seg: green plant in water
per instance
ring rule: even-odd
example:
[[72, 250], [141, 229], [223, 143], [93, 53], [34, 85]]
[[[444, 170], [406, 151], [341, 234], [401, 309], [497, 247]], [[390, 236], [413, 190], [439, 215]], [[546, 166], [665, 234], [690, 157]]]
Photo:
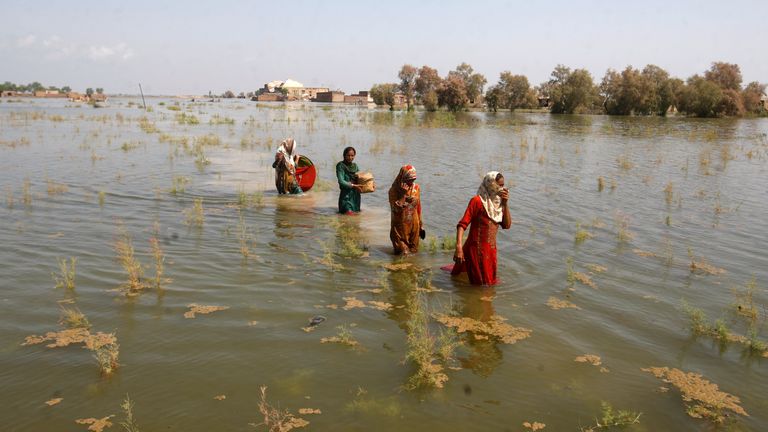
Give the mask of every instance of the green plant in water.
[[432, 254], [436, 253], [438, 249], [438, 246], [437, 237], [431, 234], [427, 240], [427, 250]]
[[599, 176], [597, 180], [598, 186], [598, 192], [602, 192], [604, 189], [605, 185], [605, 181], [603, 177], [601, 176]]
[[638, 423], [642, 413], [635, 412], [630, 410], [614, 410], [610, 403], [603, 401], [601, 403], [601, 419], [595, 419], [595, 424], [587, 427], [580, 427], [581, 432], [592, 432], [599, 429], [621, 428]]
[[419, 293], [411, 293], [406, 303], [406, 307], [410, 317], [407, 323], [407, 349], [405, 360], [413, 362], [416, 366], [417, 370], [408, 380], [405, 387], [411, 390], [422, 387], [429, 387], [442, 388], [448, 377], [444, 370], [444, 365], [452, 359], [456, 348], [459, 344], [454, 329], [442, 329], [436, 336], [429, 326], [429, 313], [423, 295]]
[[118, 360], [119, 354], [119, 345], [115, 342], [98, 347], [95, 351], [94, 356], [102, 375], [110, 376], [119, 366]]
[[579, 244], [585, 241], [586, 240], [591, 239], [593, 236], [590, 232], [585, 229], [582, 228], [581, 223], [577, 223], [576, 228], [575, 239], [575, 243]]
[[174, 176], [172, 179], [172, 187], [169, 192], [174, 195], [185, 192], [185, 186], [190, 183], [190, 178], [183, 176]]
[[238, 233], [238, 238], [240, 246], [240, 253], [246, 261], [252, 253], [251, 248], [254, 243], [253, 237], [250, 232], [245, 222], [243, 215], [241, 214], [239, 218]]
[[67, 264], [67, 259], [59, 259], [57, 260], [59, 267], [59, 274], [53, 273], [51, 274], [56, 284], [55, 288], [65, 288], [71, 290], [75, 289], [75, 279], [76, 265], [77, 257], [70, 257], [69, 264]]
[[165, 258], [164, 253], [160, 246], [160, 243], [158, 238], [159, 234], [159, 226], [156, 224], [154, 234], [150, 239], [151, 252], [154, 259], [155, 271], [155, 275], [153, 285], [159, 292], [163, 289], [163, 285], [171, 282], [171, 279], [164, 277], [164, 268]]
[[141, 432], [135, 420], [133, 411], [134, 407], [134, 403], [131, 399], [127, 393], [126, 396], [121, 405], [124, 414], [124, 418], [120, 425], [124, 428], [125, 432]]
[[203, 198], [196, 198], [193, 200], [193, 204], [192, 208], [185, 210], [186, 218], [186, 224], [198, 227], [203, 227], [204, 219]]
[[199, 120], [196, 116], [192, 114], [181, 113], [176, 115], [176, 119], [179, 124], [182, 125], [195, 125], [199, 124]]
[[59, 323], [68, 329], [75, 329], [80, 328], [89, 329], [91, 325], [86, 316], [77, 308], [68, 308], [61, 306], [61, 317]]
[[631, 241], [635, 235], [629, 231], [630, 220], [629, 216], [620, 211], [616, 211], [614, 218], [614, 224], [616, 228], [617, 232], [617, 237], [618, 241], [622, 243]]
[[450, 236], [450, 235], [442, 238], [441, 245], [442, 250], [447, 251], [454, 251], [456, 247], [456, 237], [454, 236]]
[[140, 294], [142, 290], [148, 286], [143, 279], [144, 274], [142, 265], [135, 257], [131, 236], [121, 227], [119, 237], [115, 245], [118, 260], [125, 271], [127, 275], [127, 281], [122, 284], [120, 288], [126, 296], [130, 297]]
[[566, 271], [567, 269], [566, 279], [568, 283], [571, 287], [575, 284], [576, 280], [575, 272], [574, 267], [574, 262], [573, 257], [569, 257], [567, 258], [566, 259]]
[[31, 184], [29, 178], [25, 178], [22, 189], [22, 200], [24, 204], [26, 207], [30, 207], [32, 202], [31, 188]]

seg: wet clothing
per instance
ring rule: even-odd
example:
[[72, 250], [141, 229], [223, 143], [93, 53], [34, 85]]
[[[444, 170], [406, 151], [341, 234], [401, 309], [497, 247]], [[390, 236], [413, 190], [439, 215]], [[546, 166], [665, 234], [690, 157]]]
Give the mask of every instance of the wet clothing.
[[391, 224], [390, 237], [395, 254], [401, 254], [405, 252], [414, 253], [418, 251], [419, 243], [419, 237], [422, 226], [421, 215], [420, 186], [414, 182], [409, 185], [406, 180], [415, 181], [416, 177], [415, 169], [410, 164], [402, 167], [398, 175], [389, 190], [389, 202], [391, 210]]
[[338, 202], [339, 212], [343, 214], [350, 212], [360, 212], [361, 202], [361, 193], [353, 188], [352, 184], [356, 179], [356, 174], [359, 170], [357, 164], [353, 163], [348, 165], [343, 161], [339, 161], [336, 166], [336, 173], [340, 191]]
[[463, 246], [464, 262], [455, 264], [450, 274], [457, 275], [465, 271], [468, 275], [470, 283], [474, 285], [493, 285], [497, 283], [497, 257], [496, 236], [500, 224], [489, 217], [484, 206], [482, 196], [476, 195], [470, 200], [464, 215], [456, 227], [461, 227], [465, 230], [470, 227], [466, 240]]
[[296, 168], [294, 158], [297, 154], [296, 149], [296, 144], [294, 140], [289, 138], [281, 142], [276, 153], [275, 161], [272, 166], [275, 168], [275, 180], [276, 188], [279, 194], [301, 194], [302, 190], [299, 186], [295, 176]]

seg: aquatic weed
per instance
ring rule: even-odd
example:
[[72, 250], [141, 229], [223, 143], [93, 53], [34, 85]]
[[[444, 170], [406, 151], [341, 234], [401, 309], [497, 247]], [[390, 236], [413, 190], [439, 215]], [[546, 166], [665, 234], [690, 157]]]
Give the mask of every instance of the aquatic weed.
[[205, 219], [204, 217], [203, 198], [195, 198], [193, 201], [193, 206], [190, 208], [185, 210], [184, 212], [186, 216], [186, 224], [191, 226], [202, 227]]
[[59, 274], [53, 273], [51, 274], [56, 284], [55, 288], [65, 288], [71, 290], [75, 289], [75, 277], [77, 257], [70, 257], [69, 264], [67, 264], [67, 259], [59, 259], [57, 260], [59, 267]]
[[135, 420], [133, 411], [134, 407], [134, 402], [127, 393], [121, 405], [124, 415], [124, 420], [120, 424], [126, 432], [141, 432]]
[[91, 325], [86, 316], [77, 308], [69, 308], [62, 306], [61, 309], [61, 316], [59, 324], [68, 329], [76, 329], [80, 328], [85, 329], [89, 329]]
[[609, 402], [603, 401], [601, 403], [601, 419], [595, 418], [595, 423], [592, 425], [584, 427], [580, 427], [580, 432], [593, 432], [600, 429], [623, 428], [630, 425], [639, 423], [639, 420], [642, 413], [636, 412], [629, 410], [615, 410]]
[[118, 239], [115, 244], [115, 248], [118, 260], [121, 264], [127, 275], [127, 281], [121, 284], [120, 288], [127, 297], [135, 296], [141, 293], [143, 289], [147, 288], [148, 284], [143, 280], [144, 272], [142, 264], [136, 259], [130, 234], [121, 226]]
[[296, 417], [287, 410], [283, 410], [274, 407], [267, 402], [267, 386], [260, 386], [260, 400], [258, 404], [259, 411], [263, 417], [262, 423], [249, 423], [254, 427], [264, 426], [270, 432], [287, 432], [293, 429], [307, 426], [310, 423], [302, 418]]

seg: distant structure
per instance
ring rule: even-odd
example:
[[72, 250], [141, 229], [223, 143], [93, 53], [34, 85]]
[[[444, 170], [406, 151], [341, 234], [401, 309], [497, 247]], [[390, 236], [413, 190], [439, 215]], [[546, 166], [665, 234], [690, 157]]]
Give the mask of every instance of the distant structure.
[[252, 97], [252, 100], [265, 101], [293, 101], [300, 100], [307, 101], [315, 99], [318, 93], [330, 91], [327, 87], [306, 87], [301, 83], [292, 79], [288, 79], [284, 81], [277, 80], [264, 84], [263, 88], [256, 92], [255, 96]]

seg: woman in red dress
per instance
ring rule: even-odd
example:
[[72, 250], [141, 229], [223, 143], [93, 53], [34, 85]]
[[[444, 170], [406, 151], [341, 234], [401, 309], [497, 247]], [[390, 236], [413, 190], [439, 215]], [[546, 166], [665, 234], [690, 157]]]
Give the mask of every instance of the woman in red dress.
[[[478, 190], [477, 195], [470, 200], [464, 215], [457, 225], [456, 248], [454, 259], [455, 264], [450, 274], [457, 275], [465, 271], [468, 275], [470, 283], [474, 285], [493, 285], [497, 283], [497, 256], [496, 237], [499, 225], [503, 229], [510, 229], [512, 222], [508, 207], [509, 192], [504, 187], [504, 178], [502, 174], [493, 171], [486, 174]], [[464, 233], [469, 225], [470, 229], [466, 242], [462, 246]]]

